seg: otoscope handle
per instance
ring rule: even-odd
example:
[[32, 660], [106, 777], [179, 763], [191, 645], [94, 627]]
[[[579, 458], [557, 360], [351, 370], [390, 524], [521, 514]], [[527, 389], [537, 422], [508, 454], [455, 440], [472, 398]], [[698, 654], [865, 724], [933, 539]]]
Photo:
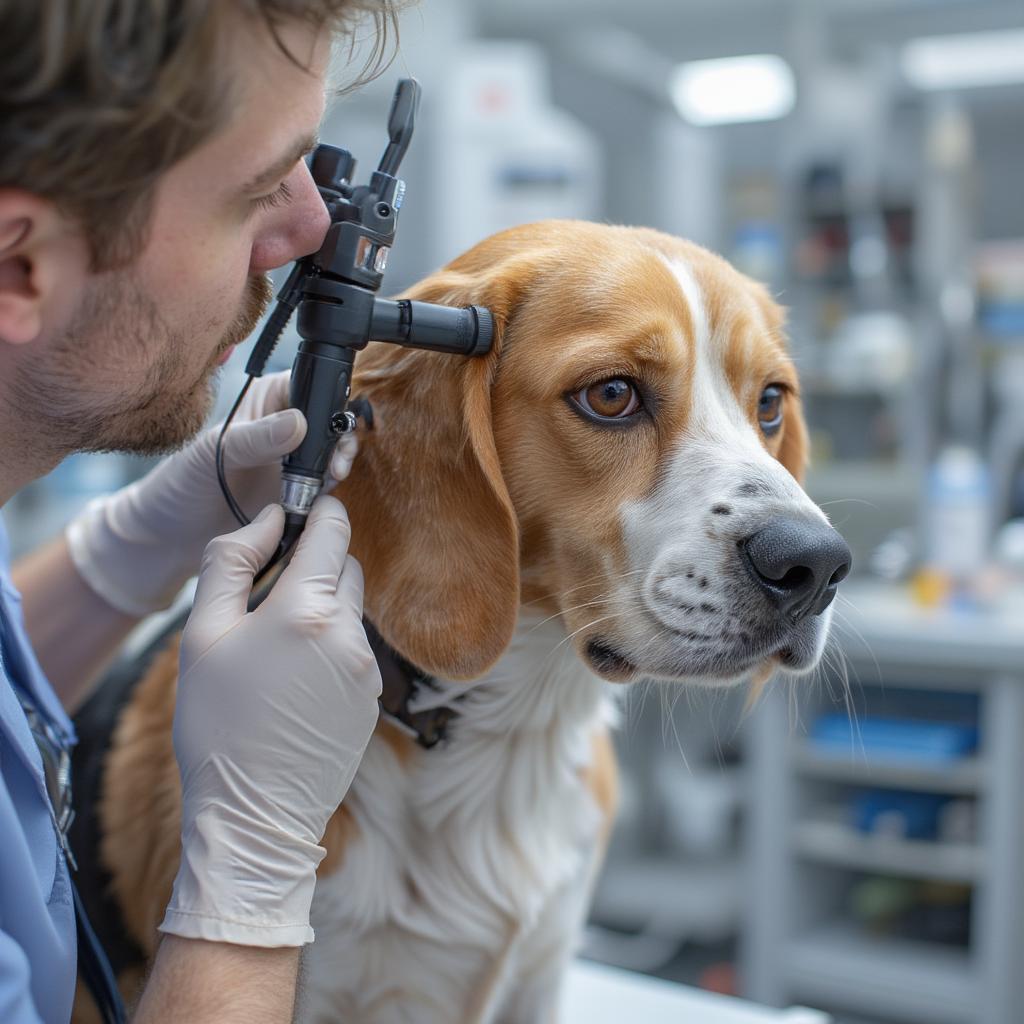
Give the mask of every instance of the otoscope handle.
[[[329, 331], [317, 322], [336, 308], [336, 303], [312, 300], [305, 302], [299, 328], [320, 326], [320, 340], [303, 339], [293, 365], [290, 383], [290, 406], [303, 410], [307, 420], [307, 432], [300, 446], [282, 461], [282, 504], [289, 515], [304, 516], [318, 493], [334, 447], [348, 425], [345, 415], [356, 352], [371, 338], [452, 354], [471, 356], [486, 353], [493, 343], [493, 321], [490, 311], [482, 307], [455, 308], [408, 300], [387, 300], [366, 295], [362, 290], [347, 285], [334, 287], [343, 289], [352, 324], [333, 318], [346, 326]], [[369, 328], [359, 327], [356, 312], [360, 298], [372, 301], [372, 313], [367, 307], [362, 315], [370, 314]], [[330, 282], [318, 282], [322, 290]]]
[[290, 385], [290, 406], [303, 410], [307, 420], [307, 432], [300, 446], [283, 460], [282, 503], [287, 513], [305, 514], [319, 491], [336, 442], [345, 429], [344, 409], [349, 395], [355, 351], [347, 347], [308, 340], [301, 343], [292, 370]]

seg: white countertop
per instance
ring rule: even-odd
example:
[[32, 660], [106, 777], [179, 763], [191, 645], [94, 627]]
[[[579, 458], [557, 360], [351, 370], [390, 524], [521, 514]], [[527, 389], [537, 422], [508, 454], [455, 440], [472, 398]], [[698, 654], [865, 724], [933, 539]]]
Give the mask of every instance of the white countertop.
[[821, 1011], [799, 1008], [779, 1010], [707, 992], [639, 974], [584, 961], [578, 961], [571, 966], [563, 993], [560, 1024], [712, 1024], [828, 1024], [831, 1018]]
[[963, 610], [945, 607], [925, 608], [913, 602], [907, 587], [855, 579], [839, 587], [833, 630], [842, 635], [847, 653], [855, 657], [877, 658], [886, 662], [1010, 671], [1016, 674], [1024, 670], [1024, 596], [1019, 589], [1006, 592], [989, 609]]

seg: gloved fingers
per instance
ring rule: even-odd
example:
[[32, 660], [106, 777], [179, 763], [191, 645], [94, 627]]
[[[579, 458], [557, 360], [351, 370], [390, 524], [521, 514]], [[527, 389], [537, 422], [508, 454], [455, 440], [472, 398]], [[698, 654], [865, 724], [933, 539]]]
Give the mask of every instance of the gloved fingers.
[[343, 568], [337, 590], [337, 594], [344, 607], [350, 608], [355, 615], [361, 618], [363, 610], [364, 576], [361, 565], [353, 556], [347, 556]]
[[336, 444], [331, 459], [329, 467], [330, 478], [336, 483], [346, 479], [350, 472], [359, 448], [358, 436], [354, 430], [344, 434]]
[[253, 420], [284, 409], [289, 406], [290, 371], [285, 370], [261, 377], [254, 381], [240, 407], [237, 415], [245, 420]]
[[224, 464], [227, 469], [242, 469], [271, 464], [296, 448], [304, 438], [307, 427], [305, 418], [299, 410], [290, 408], [248, 422], [234, 423], [229, 427], [224, 440]]
[[189, 636], [197, 638], [203, 651], [245, 616], [254, 576], [273, 554], [282, 536], [284, 521], [283, 509], [278, 505], [269, 505], [250, 524], [232, 533], [214, 538], [207, 546], [204, 554], [192, 610], [185, 631], [187, 644]]
[[294, 587], [312, 588], [332, 596], [336, 594], [345, 564], [350, 536], [350, 526], [347, 513], [341, 502], [329, 495], [321, 495], [314, 501], [305, 527], [296, 545], [294, 554], [275, 587], [271, 597], [284, 591], [291, 591], [294, 599]]

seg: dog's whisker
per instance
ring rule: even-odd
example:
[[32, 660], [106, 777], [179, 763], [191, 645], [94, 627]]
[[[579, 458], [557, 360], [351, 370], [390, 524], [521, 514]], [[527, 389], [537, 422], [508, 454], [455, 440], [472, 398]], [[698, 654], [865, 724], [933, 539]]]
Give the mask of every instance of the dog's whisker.
[[882, 683], [882, 671], [877, 658], [870, 644], [861, 632], [852, 622], [839, 605], [844, 604], [853, 609], [857, 608], [843, 593], [839, 593], [834, 613], [835, 619], [839, 621], [835, 623], [837, 632], [845, 629], [856, 638], [865, 651], [869, 654], [874, 665], [878, 680]]
[[589, 622], [570, 633], [557, 644], [553, 650], [557, 650], [573, 639], [579, 634], [599, 623], [615, 617], [615, 613], [601, 616]]
[[675, 705], [678, 701], [678, 697], [673, 703], [669, 712], [669, 720], [672, 729], [672, 733], [676, 743], [676, 747], [679, 753], [688, 774], [692, 773], [675, 720], [674, 713]]
[[542, 602], [552, 600], [560, 600], [581, 589], [599, 584], [604, 585], [624, 580], [629, 577], [645, 574], [647, 570], [639, 569], [623, 571], [619, 573], [610, 574], [598, 573], [575, 586], [564, 590], [542, 595], [523, 603], [523, 607], [529, 607]]
[[558, 618], [570, 612], [603, 604], [607, 604], [613, 600], [613, 597], [603, 597], [566, 608], [546, 617], [534, 625], [530, 627], [529, 632], [534, 632], [553, 620]]
[[880, 507], [875, 503], [862, 498], [846, 497], [818, 503], [819, 507], [823, 509], [834, 505], [854, 503], [866, 506], [877, 511]]

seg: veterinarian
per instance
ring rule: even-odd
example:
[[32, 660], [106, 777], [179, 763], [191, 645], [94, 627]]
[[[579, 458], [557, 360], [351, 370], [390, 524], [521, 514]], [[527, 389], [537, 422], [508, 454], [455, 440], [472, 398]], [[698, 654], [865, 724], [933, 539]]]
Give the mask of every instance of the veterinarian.
[[[113, 450], [152, 454], [178, 450], [132, 487], [90, 505], [59, 540], [8, 571], [8, 543], [0, 527], [0, 1022], [68, 1022], [76, 979], [76, 922], [62, 833], [66, 824], [59, 775], [61, 753], [75, 742], [69, 718], [139, 618], [165, 608], [202, 562], [195, 603], [182, 643], [174, 742], [182, 781], [182, 856], [157, 955], [134, 1021], [288, 1021], [293, 1017], [299, 948], [313, 939], [309, 912], [325, 824], [344, 797], [376, 720], [380, 678], [361, 624], [362, 570], [347, 554], [346, 510], [334, 498], [319, 498], [293, 560], [265, 604], [248, 614], [245, 603], [254, 574], [275, 550], [284, 521], [277, 499], [280, 457], [297, 446], [306, 430], [302, 414], [287, 408], [285, 376], [258, 380], [226, 442], [229, 480], [243, 506], [261, 515], [237, 531], [215, 481], [212, 434], [197, 434], [210, 410], [217, 368], [254, 327], [268, 299], [266, 272], [319, 248], [329, 219], [302, 157], [312, 148], [323, 113], [331, 40], [350, 35], [358, 16], [372, 15], [381, 43], [394, 12], [385, 0], [0, 0], [0, 504], [73, 452]], [[343, 478], [354, 452], [341, 445], [331, 466]]]

